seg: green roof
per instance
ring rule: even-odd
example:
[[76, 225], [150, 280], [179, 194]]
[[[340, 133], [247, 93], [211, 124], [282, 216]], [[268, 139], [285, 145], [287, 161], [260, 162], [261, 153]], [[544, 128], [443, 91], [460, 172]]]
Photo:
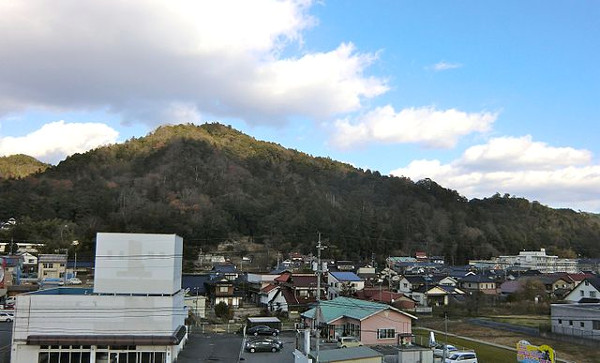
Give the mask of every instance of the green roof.
[[[319, 353], [319, 361], [324, 363], [329, 362], [336, 362], [345, 361], [353, 359], [360, 359], [376, 357], [382, 357], [382, 354], [368, 347], [360, 346], [356, 347], [341, 349], [337, 349], [321, 350]], [[314, 358], [316, 358], [316, 351], [311, 351], [310, 355]]]
[[[390, 306], [385, 304], [376, 303], [363, 300], [346, 297], [338, 297], [332, 300], [325, 300], [320, 302], [321, 311], [324, 322], [329, 323], [342, 317], [352, 318], [358, 320], [362, 320], [374, 314], [384, 310], [389, 309], [399, 312], [413, 318], [414, 317]], [[312, 308], [301, 315], [304, 317], [314, 319], [316, 310], [316, 308]]]

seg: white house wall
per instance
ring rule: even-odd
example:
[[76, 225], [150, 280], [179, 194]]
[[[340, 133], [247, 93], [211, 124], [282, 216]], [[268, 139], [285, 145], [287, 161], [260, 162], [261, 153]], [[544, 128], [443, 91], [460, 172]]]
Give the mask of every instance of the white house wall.
[[139, 335], [170, 335], [180, 326], [184, 324], [187, 314], [183, 300], [183, 291], [174, 296], [107, 296], [85, 295], [42, 295], [34, 294], [17, 296], [14, 327], [14, 341], [25, 341], [29, 335], [112, 335], [116, 334]]
[[183, 239], [175, 235], [117, 233], [98, 233], [95, 268], [94, 287], [94, 293], [173, 294], [181, 289], [181, 279], [183, 244]]

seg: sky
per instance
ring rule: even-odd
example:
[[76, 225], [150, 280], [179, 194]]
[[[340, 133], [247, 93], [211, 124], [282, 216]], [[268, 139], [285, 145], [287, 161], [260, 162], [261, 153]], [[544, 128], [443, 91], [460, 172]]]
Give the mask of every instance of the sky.
[[569, 208], [579, 211], [600, 212], [600, 46], [600, 1], [413, 1], [391, 0], [351, 1], [272, 0], [234, 1], [169, 0], [165, 1], [107, 0], [100, 2], [28, 0], [0, 2], [0, 156], [22, 153], [55, 165], [71, 154], [143, 136], [163, 124], [222, 122], [254, 137], [316, 156], [325, 156], [386, 175], [405, 176], [417, 181], [426, 177], [471, 199], [506, 193], [557, 208]]

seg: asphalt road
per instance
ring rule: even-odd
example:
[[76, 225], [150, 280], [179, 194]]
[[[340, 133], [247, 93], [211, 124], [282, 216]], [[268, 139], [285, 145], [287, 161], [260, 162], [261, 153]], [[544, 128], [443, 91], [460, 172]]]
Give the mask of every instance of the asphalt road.
[[10, 362], [10, 351], [12, 331], [12, 323], [0, 322], [0, 362]]
[[188, 342], [178, 358], [178, 363], [219, 362], [236, 363], [234, 362], [261, 363], [292, 363], [294, 360], [292, 353], [295, 348], [295, 334], [283, 332], [278, 338], [284, 343], [284, 349], [277, 353], [267, 352], [262, 352], [250, 353], [242, 350], [243, 338], [241, 335], [229, 334], [190, 334]]

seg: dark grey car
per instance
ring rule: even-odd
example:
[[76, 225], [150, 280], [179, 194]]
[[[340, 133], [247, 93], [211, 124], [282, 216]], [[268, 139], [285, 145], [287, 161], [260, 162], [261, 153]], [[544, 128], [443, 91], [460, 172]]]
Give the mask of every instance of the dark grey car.
[[257, 339], [259, 340], [254, 340], [246, 342], [245, 350], [246, 350], [252, 353], [262, 351], [279, 352], [283, 345], [280, 341], [269, 339]]
[[279, 330], [265, 325], [257, 325], [246, 330], [247, 335], [252, 335], [256, 336], [261, 335], [269, 335], [276, 336], [279, 334]]

